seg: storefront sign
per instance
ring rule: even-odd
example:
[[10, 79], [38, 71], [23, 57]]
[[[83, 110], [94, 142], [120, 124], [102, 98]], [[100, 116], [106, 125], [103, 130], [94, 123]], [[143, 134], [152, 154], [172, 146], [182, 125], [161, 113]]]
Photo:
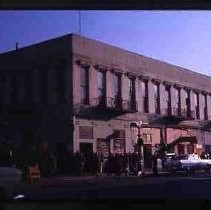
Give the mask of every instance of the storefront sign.
[[106, 139], [97, 139], [97, 152], [103, 156], [104, 157], [108, 157], [110, 149], [110, 142], [105, 140]]
[[202, 149], [202, 145], [200, 144], [196, 144], [196, 148], [201, 149]]
[[125, 151], [125, 139], [114, 139], [113, 142], [113, 149], [114, 153], [124, 153]]

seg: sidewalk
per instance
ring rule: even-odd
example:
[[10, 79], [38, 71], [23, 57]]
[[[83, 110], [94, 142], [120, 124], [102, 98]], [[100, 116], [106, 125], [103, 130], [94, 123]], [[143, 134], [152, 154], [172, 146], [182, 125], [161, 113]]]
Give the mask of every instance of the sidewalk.
[[[121, 179], [121, 180], [133, 178], [137, 177], [139, 176], [132, 175], [134, 176], [121, 176], [119, 177], [109, 176], [106, 174], [102, 174], [97, 176], [92, 175], [82, 176], [60, 175], [52, 177], [43, 177], [39, 182], [35, 182], [31, 183], [31, 185], [48, 186], [60, 187], [64, 186], [65, 187], [78, 185], [80, 182], [80, 184], [95, 183], [101, 182], [103, 180], [110, 180]], [[140, 180], [141, 179], [154, 176], [155, 177], [165, 176], [169, 175], [169, 172], [157, 172], [159, 173], [155, 176], [153, 175], [153, 171], [148, 169], [143, 172], [145, 173], [140, 176]]]

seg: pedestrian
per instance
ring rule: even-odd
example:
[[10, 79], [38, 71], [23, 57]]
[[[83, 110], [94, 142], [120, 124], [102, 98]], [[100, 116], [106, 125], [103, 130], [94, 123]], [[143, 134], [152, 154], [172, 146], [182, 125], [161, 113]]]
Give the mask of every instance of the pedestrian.
[[153, 174], [155, 177], [158, 173], [157, 166], [157, 160], [158, 156], [156, 151], [153, 156]]

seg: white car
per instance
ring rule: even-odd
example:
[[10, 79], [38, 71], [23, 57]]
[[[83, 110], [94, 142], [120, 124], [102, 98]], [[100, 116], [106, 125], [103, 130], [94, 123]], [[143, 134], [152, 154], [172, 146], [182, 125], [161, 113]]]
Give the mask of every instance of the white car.
[[22, 179], [22, 172], [18, 169], [11, 167], [1, 167], [0, 165], [0, 200], [16, 200], [24, 198], [24, 196], [22, 192], [20, 192], [24, 189], [24, 185]]
[[201, 159], [199, 155], [195, 154], [186, 154], [188, 155], [183, 155], [172, 158], [170, 162], [168, 163], [166, 167], [168, 171], [174, 172], [178, 171], [193, 172], [194, 172], [198, 170], [203, 170], [207, 172], [210, 172], [211, 168], [211, 160]]

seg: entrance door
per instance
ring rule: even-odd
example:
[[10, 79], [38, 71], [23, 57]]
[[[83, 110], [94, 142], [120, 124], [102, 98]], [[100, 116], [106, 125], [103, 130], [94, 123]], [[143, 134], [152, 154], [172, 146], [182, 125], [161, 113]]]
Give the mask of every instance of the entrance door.
[[143, 146], [144, 152], [144, 166], [147, 168], [151, 168], [152, 166], [152, 145], [150, 144], [144, 144], [144, 148]]
[[186, 153], [185, 152], [184, 144], [178, 144], [178, 155], [182, 155]]
[[187, 152], [188, 154], [192, 154], [194, 151], [194, 145], [193, 144], [189, 144], [188, 146], [187, 144]]
[[79, 148], [81, 153], [83, 153], [85, 155], [93, 153], [93, 144], [91, 143], [80, 143], [80, 148]]
[[79, 148], [81, 153], [83, 154], [83, 159], [84, 157], [83, 161], [82, 172], [86, 173], [90, 173], [91, 172], [92, 164], [93, 164], [92, 161], [91, 155], [93, 151], [93, 144], [91, 143], [80, 143], [80, 148]]

